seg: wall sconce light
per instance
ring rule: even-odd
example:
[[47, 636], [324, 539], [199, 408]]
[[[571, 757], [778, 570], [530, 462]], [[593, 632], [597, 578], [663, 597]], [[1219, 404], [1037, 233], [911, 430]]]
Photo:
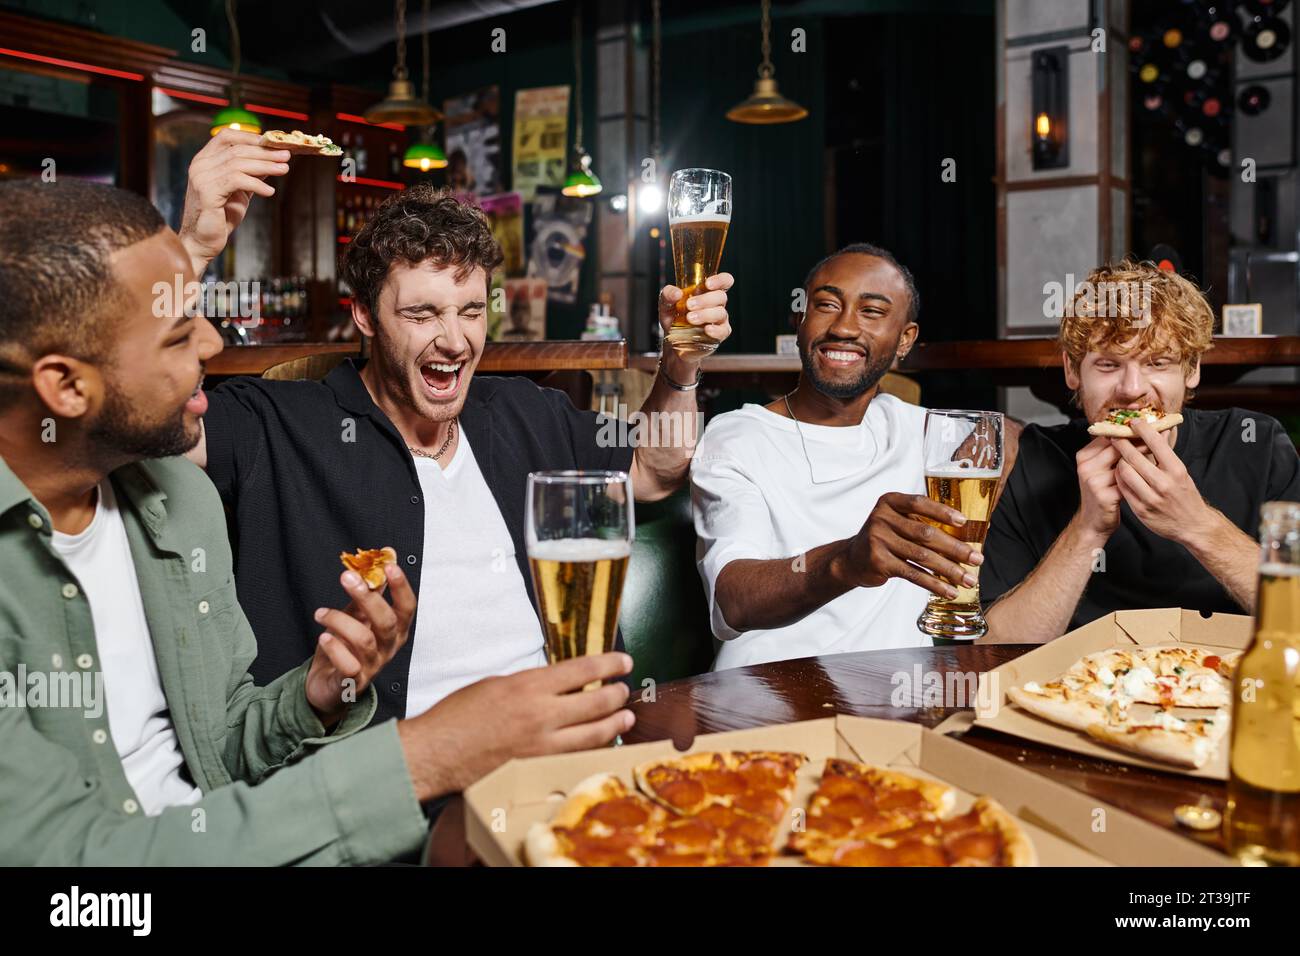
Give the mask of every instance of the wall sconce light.
[[1031, 62], [1031, 95], [1032, 115], [1031, 122], [1032, 166], [1035, 170], [1061, 168], [1069, 166], [1068, 117], [1069, 87], [1068, 46], [1060, 46], [1034, 51]]

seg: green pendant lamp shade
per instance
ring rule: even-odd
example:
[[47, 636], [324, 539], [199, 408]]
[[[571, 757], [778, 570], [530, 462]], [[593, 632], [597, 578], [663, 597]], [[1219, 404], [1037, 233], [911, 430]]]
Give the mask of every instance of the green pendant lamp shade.
[[220, 130], [227, 128], [259, 134], [263, 131], [259, 117], [233, 102], [230, 105], [221, 109], [213, 119], [210, 133], [215, 136]]
[[442, 149], [435, 144], [419, 143], [413, 143], [405, 152], [403, 160], [403, 166], [425, 172], [435, 169], [442, 169], [448, 165], [448, 161]]

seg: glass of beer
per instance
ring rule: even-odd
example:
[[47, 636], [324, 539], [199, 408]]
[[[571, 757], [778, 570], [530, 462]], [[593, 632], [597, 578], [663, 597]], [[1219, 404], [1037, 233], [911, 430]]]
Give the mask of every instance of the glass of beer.
[[[961, 527], [927, 519], [922, 519], [982, 552], [996, 490], [1003, 469], [1003, 415], [997, 412], [956, 410], [929, 410], [926, 415], [923, 447], [926, 490], [929, 498], [960, 511], [967, 519]], [[931, 595], [924, 611], [918, 619], [918, 627], [937, 644], [973, 640], [985, 634], [988, 626], [982, 614], [978, 583], [973, 588], [955, 584], [957, 595], [952, 599]], [[978, 568], [967, 564], [964, 569], [978, 575]]]
[[687, 320], [687, 300], [697, 292], [705, 292], [704, 281], [719, 271], [720, 261], [731, 219], [732, 183], [729, 174], [711, 169], [689, 168], [675, 171], [671, 176], [668, 200], [669, 222], [677, 286], [683, 290], [667, 339], [681, 356], [696, 356], [712, 353], [719, 343], [707, 335], [702, 327], [691, 325]]
[[[615, 649], [619, 609], [634, 536], [634, 513], [630, 478], [625, 471], [547, 471], [530, 473], [527, 480], [525, 526], [526, 546], [534, 588], [538, 600], [548, 659], [553, 663], [581, 656], [598, 655]], [[593, 689], [601, 684], [598, 680], [584, 689]]]

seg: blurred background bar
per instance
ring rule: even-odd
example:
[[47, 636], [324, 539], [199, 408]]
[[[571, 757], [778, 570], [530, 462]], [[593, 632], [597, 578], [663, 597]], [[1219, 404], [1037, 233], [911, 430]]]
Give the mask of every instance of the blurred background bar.
[[[525, 0], [371, 3], [343, 0], [0, 0], [0, 177], [64, 175], [115, 183], [149, 196], [178, 227], [190, 158], [225, 123], [326, 134], [344, 150], [340, 161], [298, 160], [271, 201], [260, 200], [203, 280], [202, 306], [231, 345], [212, 374], [257, 373], [290, 358], [360, 349], [337, 259], [385, 199], [420, 181], [448, 187], [488, 212], [507, 256], [493, 289], [490, 335], [495, 343], [575, 342], [569, 350], [489, 350], [483, 370], [537, 374], [563, 369], [592, 373], [591, 404], [637, 406], [661, 346], [655, 296], [673, 273], [664, 200], [672, 170], [699, 165], [729, 172], [735, 201], [721, 267], [738, 277], [729, 304], [735, 333], [707, 363], [702, 396], [710, 413], [781, 393], [799, 370], [790, 342], [793, 298], [811, 264], [845, 243], [867, 240], [889, 248], [914, 272], [922, 295], [921, 344], [898, 374], [913, 379], [923, 405], [999, 408], [1025, 421], [1058, 422], [1068, 410], [1055, 355], [1053, 297], [1101, 262], [1132, 254], [1186, 274], [1206, 290], [1220, 324], [1197, 403], [1208, 408], [1240, 403], [1279, 415], [1300, 436], [1300, 192], [1297, 188], [1295, 6], [1287, 0], [690, 0]], [[392, 84], [399, 56], [410, 86]]]

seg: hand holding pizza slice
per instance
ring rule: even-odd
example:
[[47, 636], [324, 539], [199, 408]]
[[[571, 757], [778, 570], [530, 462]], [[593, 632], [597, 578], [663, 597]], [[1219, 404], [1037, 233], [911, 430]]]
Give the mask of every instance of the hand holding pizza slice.
[[1178, 413], [1166, 413], [1150, 404], [1137, 409], [1127, 408], [1111, 408], [1101, 420], [1089, 426], [1088, 433], [1094, 436], [1105, 437], [1132, 438], [1139, 437], [1132, 427], [1132, 423], [1137, 420], [1146, 422], [1157, 432], [1162, 432], [1174, 427], [1183, 421], [1183, 416]]
[[[347, 570], [340, 575], [340, 583], [352, 599], [345, 609], [318, 608], [313, 619], [327, 630], [320, 635], [306, 681], [306, 692], [309, 701], [327, 727], [339, 719], [348, 705], [357, 701], [377, 674], [392, 658], [408, 637], [416, 606], [416, 597], [408, 581], [396, 563], [396, 555], [391, 547], [340, 555]], [[391, 604], [382, 596], [385, 581], [390, 589]]]

